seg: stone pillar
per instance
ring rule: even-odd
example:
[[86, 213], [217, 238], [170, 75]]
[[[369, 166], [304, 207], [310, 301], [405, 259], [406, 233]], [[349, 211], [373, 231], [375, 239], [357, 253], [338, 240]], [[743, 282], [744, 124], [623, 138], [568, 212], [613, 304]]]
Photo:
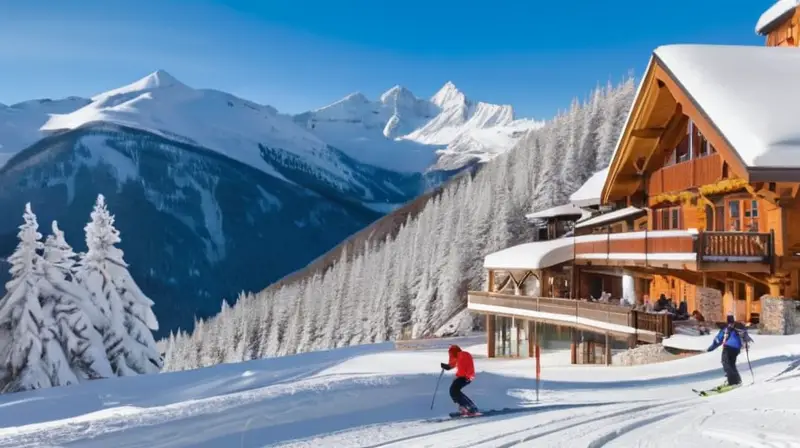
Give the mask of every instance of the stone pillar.
[[770, 296], [775, 297], [783, 297], [785, 294], [785, 289], [789, 282], [788, 274], [781, 272], [777, 272], [772, 276], [767, 279], [769, 287], [769, 292]]
[[761, 298], [762, 306], [759, 328], [762, 334], [784, 335], [795, 334], [796, 330], [795, 322], [797, 313], [796, 308], [796, 301], [784, 299], [780, 297], [765, 297]]
[[[696, 289], [696, 298], [695, 302], [701, 314], [705, 317], [706, 321], [713, 322], [719, 322], [724, 321], [722, 293], [718, 290], [712, 288], [698, 287]], [[690, 314], [693, 310], [689, 310]]]

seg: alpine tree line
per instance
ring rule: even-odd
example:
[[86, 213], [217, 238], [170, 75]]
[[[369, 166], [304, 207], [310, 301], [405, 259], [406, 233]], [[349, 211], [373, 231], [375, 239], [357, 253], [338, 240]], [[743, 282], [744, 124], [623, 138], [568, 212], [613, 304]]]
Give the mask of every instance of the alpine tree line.
[[141, 291], [129, 273], [121, 250], [115, 246], [120, 242], [119, 232], [114, 228], [114, 218], [107, 209], [104, 198], [101, 194], [97, 199], [85, 232], [87, 252], [75, 254], [54, 220], [51, 233], [43, 243], [36, 217], [30, 205], [26, 205], [18, 235], [19, 243], [14, 253], [8, 258], [12, 278], [6, 285], [6, 292], [0, 301], [0, 392], [11, 392], [75, 384], [88, 380], [159, 372], [163, 363], [151, 330], [158, 330], [158, 322], [152, 311], [153, 302]]
[[568, 111], [560, 113], [542, 128], [531, 131], [513, 149], [489, 162], [474, 176], [465, 176], [447, 186], [441, 194], [428, 202], [415, 218], [409, 217], [394, 238], [366, 241], [359, 254], [342, 253], [338, 262], [324, 272], [305, 279], [254, 294], [241, 294], [233, 307], [223, 300], [220, 314], [208, 319], [196, 321], [193, 333], [178, 331], [165, 340], [165, 370], [173, 371], [357, 344], [431, 335], [448, 319], [466, 307], [466, 290], [480, 289], [484, 283], [483, 259], [487, 254], [529, 240], [530, 228], [524, 217], [526, 213], [565, 203], [570, 195], [592, 174], [609, 164], [635, 94], [634, 80], [630, 76], [617, 86], [597, 87], [583, 103], [575, 100]]

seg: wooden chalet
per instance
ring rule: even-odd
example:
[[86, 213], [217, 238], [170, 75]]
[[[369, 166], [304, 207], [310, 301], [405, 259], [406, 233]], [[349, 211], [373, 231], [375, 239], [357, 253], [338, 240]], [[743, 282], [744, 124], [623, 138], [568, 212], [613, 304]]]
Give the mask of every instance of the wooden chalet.
[[[515, 352], [496, 347], [531, 340], [537, 321], [568, 326], [575, 335], [582, 331], [598, 334], [609, 363], [611, 339], [623, 340], [628, 344], [655, 342], [672, 333], [672, 319], [634, 308], [663, 295], [703, 314], [707, 321], [720, 322], [730, 313], [740, 321], [762, 325], [762, 332], [793, 333], [792, 317], [800, 288], [800, 138], [800, 116], [790, 109], [799, 102], [800, 50], [796, 48], [800, 25], [799, 0], [780, 1], [762, 17], [756, 30], [767, 37], [767, 46], [673, 45], [655, 49], [638, 90], [614, 156], [607, 170], [590, 179], [570, 205], [601, 213], [577, 221], [571, 234], [509, 248], [486, 257], [487, 291], [469, 293], [469, 309], [487, 316], [488, 357]], [[628, 297], [620, 305], [583, 300], [611, 294], [612, 299]], [[578, 362], [578, 337], [572, 336], [573, 362]], [[595, 188], [597, 200], [587, 193], [602, 178], [602, 188]]]

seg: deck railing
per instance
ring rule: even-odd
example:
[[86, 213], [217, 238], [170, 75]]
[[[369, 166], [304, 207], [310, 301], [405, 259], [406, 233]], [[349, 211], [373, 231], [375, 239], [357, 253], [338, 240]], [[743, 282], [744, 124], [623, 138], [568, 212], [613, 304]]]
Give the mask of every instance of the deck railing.
[[654, 332], [663, 335], [664, 338], [672, 336], [674, 327], [673, 326], [673, 320], [671, 314], [661, 313], [651, 313], [635, 310], [631, 310], [630, 319], [631, 317], [631, 326], [638, 329]]
[[[525, 311], [531, 311], [575, 317], [575, 326], [592, 328], [599, 332], [604, 332], [608, 330], [607, 326], [598, 325], [588, 321], [579, 321], [578, 318], [604, 323], [632, 328], [637, 334], [639, 330], [656, 333], [655, 337], [651, 334], [643, 334], [638, 339], [650, 342], [655, 342], [661, 338], [672, 335], [672, 320], [669, 314], [655, 314], [637, 311], [625, 306], [582, 301], [573, 299], [520, 296], [471, 290], [468, 294], [469, 305], [477, 304], [522, 311], [518, 314], [522, 319]], [[499, 311], [493, 314], [505, 314]], [[566, 326], [573, 322], [564, 322]], [[610, 330], [617, 333], [622, 331]], [[537, 318], [528, 318], [535, 321]], [[554, 325], [559, 323], [553, 320]], [[540, 320], [549, 320], [545, 318]]]
[[769, 263], [773, 254], [772, 237], [771, 233], [725, 232], [704, 232], [700, 234], [698, 253], [701, 261], [720, 262], [760, 262]]
[[604, 259], [646, 261], [654, 261], [680, 258], [683, 262], [692, 261], [703, 263], [749, 263], [770, 264], [774, 253], [772, 233], [732, 232], [702, 232], [682, 230], [667, 230], [665, 231], [645, 231], [583, 235], [574, 238], [574, 252], [577, 259], [600, 261]]
[[722, 175], [722, 160], [718, 152], [710, 155], [697, 158], [662, 168], [656, 171], [650, 176], [648, 184], [648, 194], [653, 195], [667, 192], [684, 191], [693, 187], [712, 183], [718, 180]]

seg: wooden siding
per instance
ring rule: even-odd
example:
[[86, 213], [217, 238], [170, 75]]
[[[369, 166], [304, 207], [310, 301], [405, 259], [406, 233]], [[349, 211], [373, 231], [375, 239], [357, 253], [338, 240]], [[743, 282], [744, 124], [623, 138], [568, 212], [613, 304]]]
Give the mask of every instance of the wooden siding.
[[650, 176], [648, 184], [648, 195], [655, 195], [663, 193], [686, 191], [686, 190], [704, 185], [713, 183], [722, 178], [722, 159], [719, 153], [709, 155], [658, 169]]
[[694, 252], [694, 237], [681, 235], [671, 237], [626, 239], [616, 240], [608, 239], [600, 241], [590, 242], [581, 242], [575, 244], [575, 254], [581, 254], [625, 253], [645, 254], [643, 253], [690, 253]]
[[769, 32], [766, 37], [766, 46], [776, 47], [797, 47], [800, 40], [800, 12], [796, 9], [789, 18]]

